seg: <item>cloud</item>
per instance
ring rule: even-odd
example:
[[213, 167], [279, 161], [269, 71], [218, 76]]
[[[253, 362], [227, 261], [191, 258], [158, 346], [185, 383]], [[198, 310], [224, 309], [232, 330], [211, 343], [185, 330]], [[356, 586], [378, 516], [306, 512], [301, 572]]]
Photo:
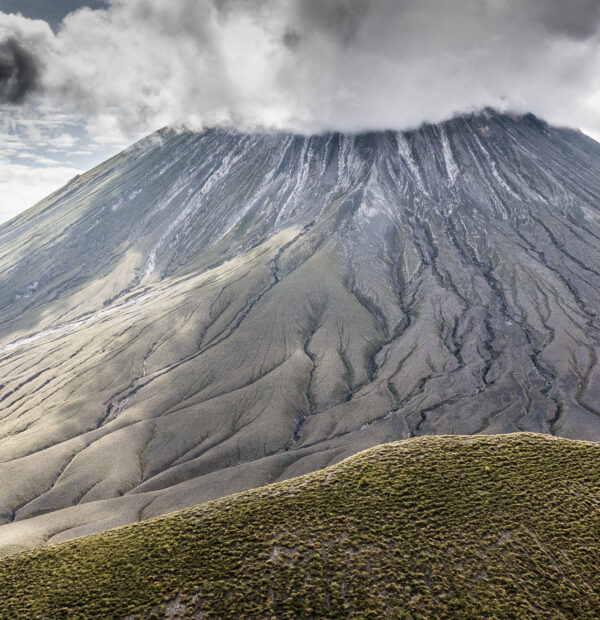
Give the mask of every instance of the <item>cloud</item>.
[[578, 39], [587, 39], [597, 34], [600, 17], [600, 3], [596, 0], [569, 0], [569, 3], [556, 1], [542, 2], [534, 2], [527, 6], [534, 18], [539, 18], [549, 31]]
[[19, 106], [5, 104], [0, 106], [0, 223], [39, 201], [50, 192], [57, 189], [82, 170], [88, 170], [122, 149], [114, 146], [105, 150], [90, 142], [83, 127], [79, 125], [69, 116], [58, 113], [50, 108], [37, 107], [30, 103]]
[[0, 194], [3, 198], [0, 202], [0, 223], [5, 222], [39, 201], [52, 192], [58, 189], [81, 171], [67, 166], [25, 165], [0, 161]]
[[[105, 141], [118, 141], [168, 124], [182, 123], [195, 128], [217, 125], [287, 129], [306, 132], [329, 130], [404, 129], [486, 107], [534, 113], [556, 123], [600, 131], [600, 4], [594, 0], [410, 0], [147, 0], [113, 0], [106, 10], [81, 9], [67, 16], [56, 34], [43, 22], [0, 13], [0, 44], [16, 45], [34, 58], [40, 92], [33, 95], [49, 107], [85, 117], [91, 134]], [[23, 99], [12, 95], [13, 104]]]
[[18, 41], [9, 37], [6, 41], [0, 43], [0, 103], [21, 103], [37, 87], [39, 74], [36, 60], [33, 55], [20, 45]]

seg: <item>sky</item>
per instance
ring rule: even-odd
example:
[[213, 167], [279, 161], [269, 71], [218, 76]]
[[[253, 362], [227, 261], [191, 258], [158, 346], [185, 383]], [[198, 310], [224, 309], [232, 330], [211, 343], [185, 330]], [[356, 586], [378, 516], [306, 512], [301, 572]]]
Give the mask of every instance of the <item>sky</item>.
[[166, 125], [179, 125], [198, 130], [208, 126], [294, 131], [308, 133], [330, 130], [408, 129], [486, 107], [537, 114], [552, 123], [578, 128], [595, 137], [600, 136], [600, 0], [337, 0], [9, 0], [0, 0], [0, 222], [8, 219], [82, 172], [139, 138]]

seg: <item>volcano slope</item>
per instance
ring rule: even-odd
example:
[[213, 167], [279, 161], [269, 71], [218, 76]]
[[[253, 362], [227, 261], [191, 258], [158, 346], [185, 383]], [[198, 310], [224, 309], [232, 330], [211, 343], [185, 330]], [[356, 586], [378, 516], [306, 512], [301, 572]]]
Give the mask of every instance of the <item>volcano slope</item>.
[[600, 444], [523, 434], [499, 437], [422, 437], [377, 447], [318, 472], [146, 522], [0, 560], [0, 616], [4, 618], [128, 618], [343, 618], [598, 618], [600, 614], [600, 575], [596, 567], [600, 546]]
[[16, 548], [57, 541], [154, 516], [232, 493], [313, 471], [377, 444], [425, 434], [485, 434], [526, 431], [600, 440], [600, 370], [597, 363], [600, 319], [600, 145], [578, 132], [550, 127], [536, 118], [485, 113], [406, 133], [311, 136], [239, 134], [213, 129], [200, 134], [163, 130], [83, 176], [0, 229], [0, 516], [0, 546]]

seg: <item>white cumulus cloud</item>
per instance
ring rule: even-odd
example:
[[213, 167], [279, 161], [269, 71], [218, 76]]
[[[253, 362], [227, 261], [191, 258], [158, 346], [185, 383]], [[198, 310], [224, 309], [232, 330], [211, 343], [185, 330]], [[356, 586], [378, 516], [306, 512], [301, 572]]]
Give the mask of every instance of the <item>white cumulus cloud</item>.
[[[59, 188], [79, 173], [77, 169], [59, 165], [54, 165], [50, 167], [46, 165], [38, 165], [14, 164], [6, 162], [0, 162], [0, 215], [0, 223], [5, 222]], [[37, 162], [43, 164], [47, 162]]]
[[69, 14], [56, 34], [43, 22], [0, 13], [0, 41], [15, 41], [37, 61], [38, 73], [32, 96], [85, 118], [92, 135], [117, 140], [177, 122], [197, 128], [212, 124], [310, 131], [391, 128], [403, 129], [485, 107], [533, 112], [555, 123], [600, 131], [600, 2], [596, 0], [411, 0], [159, 0], [113, 0], [106, 10], [83, 9]]

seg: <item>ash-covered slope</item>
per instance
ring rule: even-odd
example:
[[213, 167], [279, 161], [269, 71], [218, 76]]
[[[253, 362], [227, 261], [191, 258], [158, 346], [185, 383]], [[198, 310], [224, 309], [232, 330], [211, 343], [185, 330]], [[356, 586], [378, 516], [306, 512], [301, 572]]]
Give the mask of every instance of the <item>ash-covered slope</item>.
[[0, 528], [0, 544], [31, 544], [47, 539], [58, 540], [146, 517], [313, 470], [378, 443], [424, 434], [535, 431], [575, 438], [600, 439], [600, 373], [598, 369], [600, 289], [600, 145], [576, 132], [552, 128], [534, 118], [487, 113], [403, 134], [389, 132], [349, 136], [244, 135], [214, 130], [199, 134], [161, 131], [74, 182], [24, 215], [0, 228], [0, 376], [0, 511], [6, 524]]

